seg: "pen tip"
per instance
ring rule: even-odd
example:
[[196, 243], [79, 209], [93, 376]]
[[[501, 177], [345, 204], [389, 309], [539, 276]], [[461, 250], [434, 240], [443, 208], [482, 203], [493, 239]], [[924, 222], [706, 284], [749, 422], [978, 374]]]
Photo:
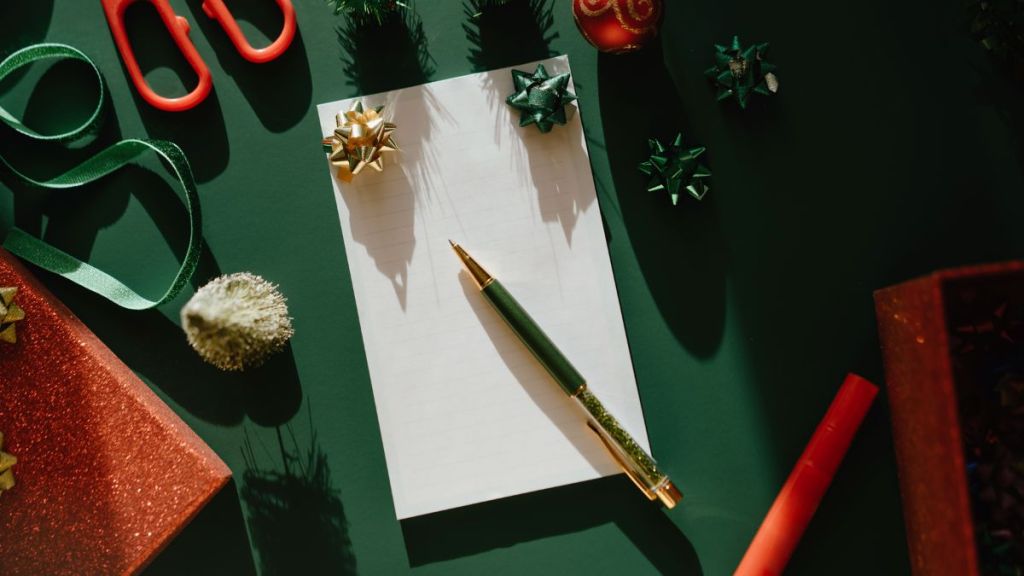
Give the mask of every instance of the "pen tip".
[[455, 242], [450, 239], [449, 238], [449, 243], [452, 248], [454, 248], [458, 245]]

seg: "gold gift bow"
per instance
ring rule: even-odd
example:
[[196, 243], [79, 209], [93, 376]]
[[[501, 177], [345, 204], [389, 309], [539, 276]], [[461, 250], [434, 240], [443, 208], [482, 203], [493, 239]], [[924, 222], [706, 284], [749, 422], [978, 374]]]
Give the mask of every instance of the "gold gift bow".
[[25, 318], [25, 312], [13, 301], [18, 291], [17, 287], [0, 287], [0, 341], [11, 344], [15, 344], [17, 340], [16, 335], [16, 327], [15, 323]]
[[396, 151], [398, 147], [392, 135], [397, 126], [384, 120], [382, 113], [384, 105], [365, 111], [361, 100], [356, 100], [347, 112], [339, 113], [336, 118], [337, 126], [333, 134], [322, 141], [323, 146], [329, 149], [329, 158], [331, 165], [338, 168], [338, 177], [345, 182], [351, 182], [354, 176], [368, 165], [378, 171], [383, 171], [383, 153]]
[[15, 486], [15, 481], [12, 468], [18, 461], [14, 456], [2, 451], [4, 434], [0, 433], [0, 494], [7, 490], [9, 490]]

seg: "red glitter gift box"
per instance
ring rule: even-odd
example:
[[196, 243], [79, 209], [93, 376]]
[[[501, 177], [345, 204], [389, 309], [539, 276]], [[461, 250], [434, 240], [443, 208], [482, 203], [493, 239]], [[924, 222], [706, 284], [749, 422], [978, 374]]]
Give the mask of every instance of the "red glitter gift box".
[[0, 432], [4, 437], [2, 450], [15, 456], [13, 489], [0, 493], [0, 570], [5, 576], [138, 574], [228, 481], [231, 473], [217, 455], [64, 306], [49, 293], [14, 257], [0, 248], [0, 287], [17, 286], [16, 302], [26, 317], [15, 324], [17, 343], [0, 342]]
[[[986, 480], [977, 476], [985, 465], [993, 445], [1006, 430], [1006, 419], [999, 415], [1001, 399], [1005, 401], [1007, 371], [995, 385], [986, 384], [986, 380], [996, 381], [996, 370], [1019, 370], [1024, 342], [1024, 261], [945, 270], [874, 293], [906, 527], [914, 574], [973, 576], [1020, 564], [1020, 560], [991, 539], [981, 519], [992, 506], [975, 500]], [[1010, 380], [1018, 393], [1024, 385], [1024, 376], [1014, 375]], [[1009, 416], [1019, 427], [1021, 410], [1013, 398], [1015, 412]], [[1019, 535], [1010, 540], [1020, 553]], [[1016, 517], [999, 521], [1023, 522]], [[1013, 431], [1014, 442], [1023, 437]], [[1017, 446], [1008, 450], [1019, 453]]]

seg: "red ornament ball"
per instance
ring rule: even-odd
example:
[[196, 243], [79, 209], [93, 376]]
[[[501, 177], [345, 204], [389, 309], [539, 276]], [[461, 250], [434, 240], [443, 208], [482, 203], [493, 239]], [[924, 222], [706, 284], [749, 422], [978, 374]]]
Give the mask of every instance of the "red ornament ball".
[[573, 13], [576, 24], [586, 40], [602, 52], [621, 53], [634, 51], [641, 48], [657, 36], [663, 13], [663, 0], [573, 0]]

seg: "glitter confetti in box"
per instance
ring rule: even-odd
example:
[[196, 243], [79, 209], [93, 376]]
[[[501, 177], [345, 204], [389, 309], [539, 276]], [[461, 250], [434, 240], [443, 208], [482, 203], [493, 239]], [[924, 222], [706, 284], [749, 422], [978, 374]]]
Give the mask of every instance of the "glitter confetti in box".
[[17, 286], [17, 301], [26, 318], [18, 323], [16, 344], [0, 343], [0, 430], [4, 435], [4, 451], [16, 456], [14, 487], [0, 495], [0, 568], [5, 576], [36, 575], [135, 574], [141, 571], [227, 482], [231, 473], [224, 463], [138, 378], [12, 256], [0, 248], [0, 286]]

